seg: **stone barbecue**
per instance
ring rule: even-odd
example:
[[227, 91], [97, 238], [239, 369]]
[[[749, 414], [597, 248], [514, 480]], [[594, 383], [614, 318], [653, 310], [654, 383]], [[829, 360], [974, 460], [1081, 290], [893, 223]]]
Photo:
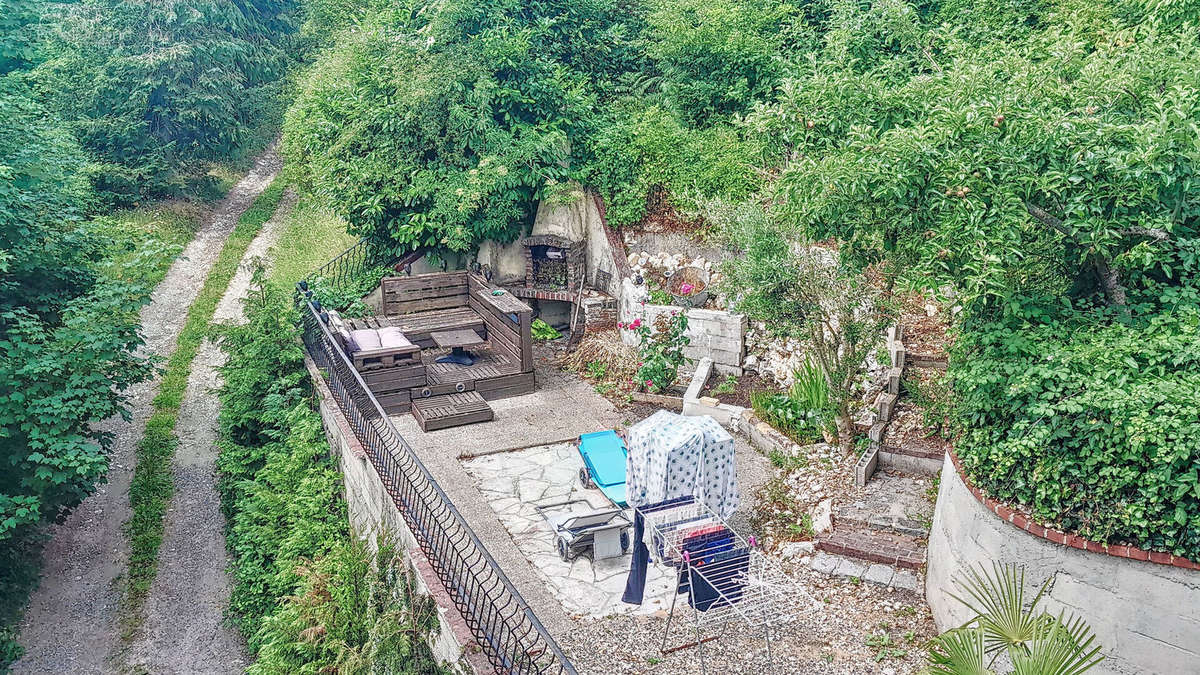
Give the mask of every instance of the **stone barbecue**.
[[582, 287], [585, 281], [585, 245], [581, 242], [573, 242], [563, 237], [550, 234], [536, 234], [523, 238], [522, 243], [526, 263], [525, 284], [526, 288], [573, 293]]

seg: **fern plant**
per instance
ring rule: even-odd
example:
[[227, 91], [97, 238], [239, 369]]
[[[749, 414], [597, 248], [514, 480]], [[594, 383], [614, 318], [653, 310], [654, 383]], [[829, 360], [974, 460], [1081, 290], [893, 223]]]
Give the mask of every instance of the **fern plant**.
[[929, 675], [995, 675], [997, 662], [1002, 660], [1011, 664], [1011, 675], [1079, 675], [1092, 668], [1103, 659], [1090, 628], [1081, 618], [1060, 613], [1057, 617], [1039, 609], [1038, 605], [1048, 588], [1051, 580], [1043, 584], [1026, 609], [1024, 567], [1014, 564], [993, 563], [991, 572], [982, 566], [956, 579], [955, 584], [965, 597], [951, 593], [952, 597], [976, 614], [965, 624], [934, 639], [929, 650]]

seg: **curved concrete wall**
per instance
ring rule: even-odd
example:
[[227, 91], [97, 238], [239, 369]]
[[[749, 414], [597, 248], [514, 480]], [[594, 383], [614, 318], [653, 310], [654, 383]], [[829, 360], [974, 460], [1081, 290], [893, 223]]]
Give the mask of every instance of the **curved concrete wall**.
[[970, 612], [948, 594], [956, 590], [951, 580], [961, 571], [994, 561], [1025, 564], [1030, 597], [1049, 577], [1054, 579], [1043, 608], [1055, 614], [1063, 608], [1088, 620], [1107, 658], [1088, 675], [1151, 673], [1171, 674], [1200, 673], [1200, 575], [1198, 571], [1071, 548], [1037, 537], [1004, 521], [978, 501], [963, 482], [948, 455], [943, 465], [935, 515], [929, 540], [926, 597], [940, 631], [958, 626], [970, 618]]

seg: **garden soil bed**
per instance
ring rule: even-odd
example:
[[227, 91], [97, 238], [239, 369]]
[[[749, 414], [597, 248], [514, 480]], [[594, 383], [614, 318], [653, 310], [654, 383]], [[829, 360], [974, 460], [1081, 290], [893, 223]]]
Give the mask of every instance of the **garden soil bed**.
[[726, 376], [718, 373], [713, 375], [703, 391], [702, 396], [715, 398], [721, 403], [750, 408], [751, 404], [750, 398], [753, 393], [762, 391], [777, 392], [779, 387], [773, 382], [767, 380], [752, 372], [747, 372], [737, 378], [735, 389], [731, 392], [714, 393], [714, 389], [726, 381]]

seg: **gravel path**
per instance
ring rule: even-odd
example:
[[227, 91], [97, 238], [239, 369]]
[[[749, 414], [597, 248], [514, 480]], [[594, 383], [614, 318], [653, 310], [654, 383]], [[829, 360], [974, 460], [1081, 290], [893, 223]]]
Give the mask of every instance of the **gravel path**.
[[[232, 585], [226, 572], [228, 562], [216, 471], [219, 402], [216, 391], [222, 383], [218, 370], [227, 357], [213, 341], [204, 341], [193, 363], [176, 430], [180, 443], [174, 457], [175, 492], [167, 511], [163, 543], [159, 555], [159, 569], [145, 604], [146, 619], [123, 660], [133, 670], [165, 675], [183, 673], [241, 673], [249, 663], [241, 635], [223, 621]], [[290, 190], [247, 250], [214, 315], [214, 322], [242, 321], [242, 300], [248, 292], [255, 259], [265, 261], [268, 251], [278, 238], [283, 222], [297, 200]]]
[[[122, 527], [130, 514], [128, 491], [133, 472], [135, 447], [142, 435], [159, 382], [153, 380], [130, 389], [132, 424], [117, 417], [101, 424], [115, 435], [108, 481], [72, 512], [66, 521], [53, 527], [44, 553], [41, 578], [22, 622], [20, 640], [26, 655], [13, 666], [13, 673], [107, 673], [116, 670], [111, 659], [119, 642], [118, 608], [120, 593], [118, 581], [127, 568], [128, 546]], [[282, 161], [273, 148], [262, 155], [247, 176], [238, 183], [212, 213], [155, 290], [149, 303], [141, 312], [144, 352], [167, 357], [173, 352], [189, 307], [240, 216], [278, 173]], [[189, 607], [176, 608], [175, 615], [187, 614]]]

